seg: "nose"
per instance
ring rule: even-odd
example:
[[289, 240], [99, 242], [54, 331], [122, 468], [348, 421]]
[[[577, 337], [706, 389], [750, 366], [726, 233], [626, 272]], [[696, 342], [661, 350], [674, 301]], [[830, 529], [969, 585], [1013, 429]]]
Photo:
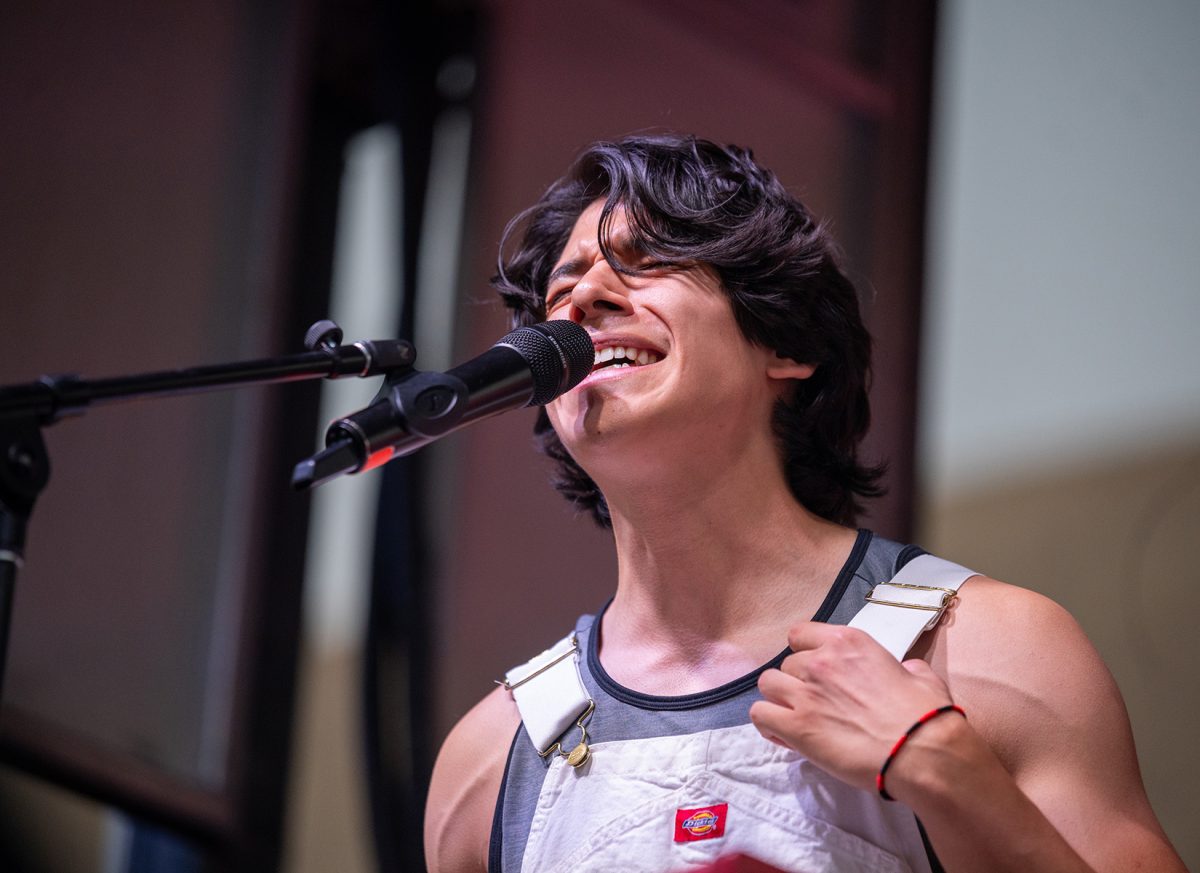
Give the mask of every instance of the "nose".
[[633, 311], [621, 274], [617, 273], [604, 258], [600, 257], [578, 281], [572, 290], [569, 318], [576, 323], [584, 323], [605, 317], [627, 315]]

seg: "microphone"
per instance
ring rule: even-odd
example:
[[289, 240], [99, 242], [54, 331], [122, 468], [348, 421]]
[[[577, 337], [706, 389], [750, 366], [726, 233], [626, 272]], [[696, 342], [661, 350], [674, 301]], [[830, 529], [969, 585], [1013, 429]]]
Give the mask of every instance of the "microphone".
[[363, 410], [333, 422], [326, 432], [326, 449], [295, 466], [291, 485], [300, 491], [342, 475], [367, 470], [414, 451], [444, 435], [479, 420], [511, 409], [544, 405], [579, 384], [593, 369], [595, 353], [590, 337], [581, 326], [566, 320], [553, 320], [511, 331], [484, 353], [443, 373], [409, 370], [387, 379], [373, 402]]

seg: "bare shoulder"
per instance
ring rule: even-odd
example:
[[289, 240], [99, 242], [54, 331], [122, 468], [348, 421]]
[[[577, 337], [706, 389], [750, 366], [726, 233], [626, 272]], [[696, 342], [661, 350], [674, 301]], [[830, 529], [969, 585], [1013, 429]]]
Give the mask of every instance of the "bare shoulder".
[[427, 803], [425, 821], [425, 849], [427, 866], [430, 871], [486, 871], [491, 825], [509, 751], [520, 717], [509, 691], [498, 686], [466, 714], [446, 737], [435, 765]]
[[914, 654], [925, 658], [949, 684], [952, 697], [966, 709], [970, 721], [1023, 790], [1063, 834], [1088, 834], [1093, 843], [1118, 853], [1128, 848], [1131, 859], [1147, 846], [1169, 858], [1170, 851], [1143, 789], [1126, 708], [1112, 675], [1078, 623], [1067, 610], [1043, 595], [985, 577], [975, 577], [964, 585], [957, 602]]
[[[1065, 666], [1103, 667], [1095, 650], [1078, 624], [1067, 610], [1049, 598], [1033, 591], [983, 576], [975, 576], [965, 583], [956, 599], [926, 643], [930, 656], [946, 667], [949, 674], [969, 680], [991, 672], [1005, 674], [1018, 663], [1025, 668], [1043, 666], [1045, 671], [1057, 673]], [[1035, 669], [1033, 679], [1042, 673], [1043, 669]]]
[[1025, 754], [1037, 751], [1028, 741], [1043, 728], [1060, 737], [1063, 727], [1100, 717], [1118, 721], [1128, 735], [1127, 719], [1118, 689], [1102, 659], [1070, 613], [1051, 599], [1029, 590], [981, 576], [968, 581], [938, 627], [923, 641], [920, 653], [949, 684], [954, 698], [974, 711], [976, 726], [1011, 770], [1022, 764]]

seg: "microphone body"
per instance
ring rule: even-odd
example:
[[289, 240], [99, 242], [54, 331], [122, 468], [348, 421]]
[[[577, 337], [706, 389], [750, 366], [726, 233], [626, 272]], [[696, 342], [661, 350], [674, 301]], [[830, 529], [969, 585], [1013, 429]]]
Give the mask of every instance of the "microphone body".
[[547, 403], [581, 382], [590, 372], [594, 362], [594, 348], [585, 330], [570, 321], [557, 320], [515, 330], [480, 355], [443, 373], [409, 370], [396, 377], [389, 377], [378, 395], [367, 408], [334, 422], [326, 432], [326, 449], [296, 466], [292, 486], [302, 490], [345, 473], [361, 472], [413, 452], [444, 435], [472, 423], [508, 410]]

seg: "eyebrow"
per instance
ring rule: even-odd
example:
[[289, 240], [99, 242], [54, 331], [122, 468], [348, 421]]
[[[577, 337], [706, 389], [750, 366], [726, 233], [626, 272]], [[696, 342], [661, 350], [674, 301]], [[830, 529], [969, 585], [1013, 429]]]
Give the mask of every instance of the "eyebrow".
[[548, 286], [557, 280], [566, 277], [583, 275], [586, 264], [581, 258], [563, 263], [554, 269], [549, 276], [546, 283]]
[[[574, 259], [561, 264], [550, 273], [546, 281], [547, 287], [559, 279], [567, 277], [576, 277], [581, 276], [588, 270], [588, 261], [581, 259]], [[627, 231], [614, 238], [610, 238], [610, 245], [614, 254], [628, 253], [634, 250], [632, 237]]]

